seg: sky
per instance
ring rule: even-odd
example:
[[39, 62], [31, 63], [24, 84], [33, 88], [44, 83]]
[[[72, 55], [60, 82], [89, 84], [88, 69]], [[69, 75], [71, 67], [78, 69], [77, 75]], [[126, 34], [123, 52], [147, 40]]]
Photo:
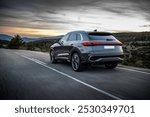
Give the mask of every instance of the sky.
[[70, 31], [79, 30], [92, 31], [96, 29], [99, 31], [116, 32], [133, 32], [150, 31], [150, 0], [0, 0], [0, 33], [6, 34], [13, 35], [19, 34], [23, 36], [39, 37], [48, 36], [62, 35]]

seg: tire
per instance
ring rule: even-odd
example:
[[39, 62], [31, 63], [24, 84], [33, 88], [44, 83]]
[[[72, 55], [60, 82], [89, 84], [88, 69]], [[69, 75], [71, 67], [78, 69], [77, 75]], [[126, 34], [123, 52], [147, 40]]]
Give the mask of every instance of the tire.
[[72, 68], [73, 70], [78, 72], [83, 70], [82, 69], [81, 59], [78, 53], [73, 53], [71, 57], [71, 62]]
[[117, 67], [118, 63], [105, 63], [105, 67], [109, 69], [113, 69]]
[[53, 65], [53, 63], [57, 63], [57, 60], [55, 59], [54, 52], [52, 49], [50, 52], [50, 61]]

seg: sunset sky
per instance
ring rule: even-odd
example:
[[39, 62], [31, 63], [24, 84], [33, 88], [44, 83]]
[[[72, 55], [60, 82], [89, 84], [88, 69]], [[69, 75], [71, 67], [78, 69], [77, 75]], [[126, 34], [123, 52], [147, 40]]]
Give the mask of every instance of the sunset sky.
[[0, 0], [0, 33], [12, 35], [19, 34], [23, 36], [39, 37], [46, 36], [61, 35], [74, 30], [82, 30], [93, 31], [94, 29], [98, 29], [98, 31], [122, 32], [127, 31], [150, 31], [150, 0]]

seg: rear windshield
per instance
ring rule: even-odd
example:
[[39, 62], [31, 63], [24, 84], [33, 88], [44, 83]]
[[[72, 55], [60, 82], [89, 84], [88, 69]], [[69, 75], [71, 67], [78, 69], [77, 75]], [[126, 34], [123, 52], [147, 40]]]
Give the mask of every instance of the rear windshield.
[[97, 36], [109, 36], [113, 34], [106, 32], [90, 32], [87, 34]]
[[104, 33], [92, 32], [93, 33], [88, 33], [90, 41], [91, 40], [103, 40], [112, 41], [116, 39], [111, 33]]

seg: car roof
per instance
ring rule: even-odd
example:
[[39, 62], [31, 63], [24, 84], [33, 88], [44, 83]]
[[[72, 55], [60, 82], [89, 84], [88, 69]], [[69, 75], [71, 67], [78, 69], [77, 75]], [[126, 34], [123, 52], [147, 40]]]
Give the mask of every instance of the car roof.
[[68, 32], [71, 33], [86, 33], [86, 31], [71, 31], [73, 32]]

